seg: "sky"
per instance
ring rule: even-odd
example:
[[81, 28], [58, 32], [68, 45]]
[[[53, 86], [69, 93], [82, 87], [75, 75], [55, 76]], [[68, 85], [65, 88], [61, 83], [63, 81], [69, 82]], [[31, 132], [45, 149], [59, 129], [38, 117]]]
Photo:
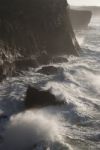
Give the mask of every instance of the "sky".
[[84, 5], [88, 6], [86, 5], [91, 6], [100, 6], [100, 0], [68, 0], [68, 3], [71, 5], [78, 5], [76, 6], [80, 5], [78, 6], [83, 5], [86, 6]]

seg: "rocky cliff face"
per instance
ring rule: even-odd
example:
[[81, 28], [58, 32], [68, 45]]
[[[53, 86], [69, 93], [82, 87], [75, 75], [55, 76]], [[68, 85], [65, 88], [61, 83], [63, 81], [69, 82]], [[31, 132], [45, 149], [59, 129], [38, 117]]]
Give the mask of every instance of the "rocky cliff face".
[[78, 55], [79, 46], [75, 38], [75, 36], [72, 30], [69, 17], [69, 12], [67, 8], [67, 4], [66, 0], [0, 0], [0, 67], [0, 71], [3, 76], [6, 76], [7, 74], [11, 74], [12, 70], [16, 70], [21, 63], [21, 69], [25, 68], [24, 63], [27, 67], [27, 61], [29, 65], [32, 62], [29, 60], [34, 60], [34, 64], [39, 61], [39, 58], [41, 58], [40, 64], [44, 58], [43, 54], [45, 51], [45, 55], [47, 55], [50, 59], [52, 56], [65, 54], [70, 55]]

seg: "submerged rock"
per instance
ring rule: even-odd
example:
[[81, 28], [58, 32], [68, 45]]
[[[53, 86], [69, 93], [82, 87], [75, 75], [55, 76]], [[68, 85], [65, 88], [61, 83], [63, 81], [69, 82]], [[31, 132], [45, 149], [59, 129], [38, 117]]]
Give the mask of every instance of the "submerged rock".
[[58, 73], [59, 71], [59, 70], [63, 69], [59, 67], [59, 68], [52, 66], [45, 66], [43, 67], [36, 72], [48, 75], [54, 74], [53, 75]]
[[48, 90], [45, 91], [39, 90], [33, 87], [29, 86], [26, 93], [25, 102], [25, 107], [28, 108], [35, 108], [47, 106], [54, 105], [60, 105], [64, 104], [64, 101], [57, 100], [57, 98]]

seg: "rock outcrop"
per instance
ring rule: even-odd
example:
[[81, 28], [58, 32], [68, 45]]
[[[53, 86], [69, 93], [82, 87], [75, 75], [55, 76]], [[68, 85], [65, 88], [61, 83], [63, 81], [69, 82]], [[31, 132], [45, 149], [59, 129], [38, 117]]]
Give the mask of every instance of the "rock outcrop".
[[[33, 60], [34, 67], [35, 65], [34, 63], [38, 64], [45, 63], [44, 61], [43, 52], [46, 52], [49, 59], [50, 57], [57, 55], [61, 55], [65, 54], [70, 55], [74, 55], [78, 56], [79, 46], [77, 42], [73, 31], [70, 23], [68, 7], [66, 0], [0, 0], [0, 69], [2, 73], [0, 74], [5, 76], [12, 73], [16, 68], [17, 62], [25, 59], [26, 62], [23, 65], [27, 63], [27, 60], [32, 59], [34, 56], [37, 60], [37, 62]], [[23, 67], [26, 68], [24, 67], [26, 66], [21, 66], [21, 70]]]
[[47, 75], [53, 75], [59, 73], [60, 69], [61, 70], [63, 69], [59, 67], [58, 68], [54, 66], [50, 65], [51, 66], [45, 66], [38, 70], [36, 71], [39, 73], [41, 73]]
[[39, 108], [52, 105], [61, 105], [65, 103], [63, 100], [57, 100], [55, 96], [48, 90], [45, 91], [36, 89], [36, 88], [29, 86], [26, 93], [25, 101], [25, 105], [26, 109], [35, 108]]
[[77, 10], [71, 9], [70, 12], [70, 17], [73, 28], [76, 29], [84, 28], [88, 27], [89, 24], [92, 16], [92, 12], [87, 10]]

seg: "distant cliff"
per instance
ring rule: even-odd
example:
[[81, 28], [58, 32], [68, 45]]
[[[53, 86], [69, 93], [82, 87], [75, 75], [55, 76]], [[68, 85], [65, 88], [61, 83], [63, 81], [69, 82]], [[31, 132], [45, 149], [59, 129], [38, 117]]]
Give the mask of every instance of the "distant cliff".
[[5, 76], [10, 74], [19, 67], [23, 69], [27, 64], [32, 65], [30, 59], [34, 59], [36, 63], [37, 62], [38, 62], [40, 57], [41, 58], [40, 64], [41, 62], [42, 64], [43, 56], [44, 51], [46, 55], [50, 58], [53, 56], [57, 55], [61, 55], [65, 54], [70, 55], [78, 55], [79, 47], [74, 34], [70, 23], [69, 14], [68, 9], [66, 12], [66, 9], [68, 5], [66, 1], [67, 0], [0, 0], [0, 65], [1, 75]]
[[72, 25], [74, 29], [84, 28], [88, 27], [88, 25], [90, 22], [92, 16], [92, 12], [87, 10], [77, 10], [71, 9], [70, 12], [70, 16]]
[[98, 18], [100, 15], [100, 6], [71, 6], [71, 9], [75, 9], [82, 10], [91, 11], [94, 18], [95, 17], [97, 16]]

